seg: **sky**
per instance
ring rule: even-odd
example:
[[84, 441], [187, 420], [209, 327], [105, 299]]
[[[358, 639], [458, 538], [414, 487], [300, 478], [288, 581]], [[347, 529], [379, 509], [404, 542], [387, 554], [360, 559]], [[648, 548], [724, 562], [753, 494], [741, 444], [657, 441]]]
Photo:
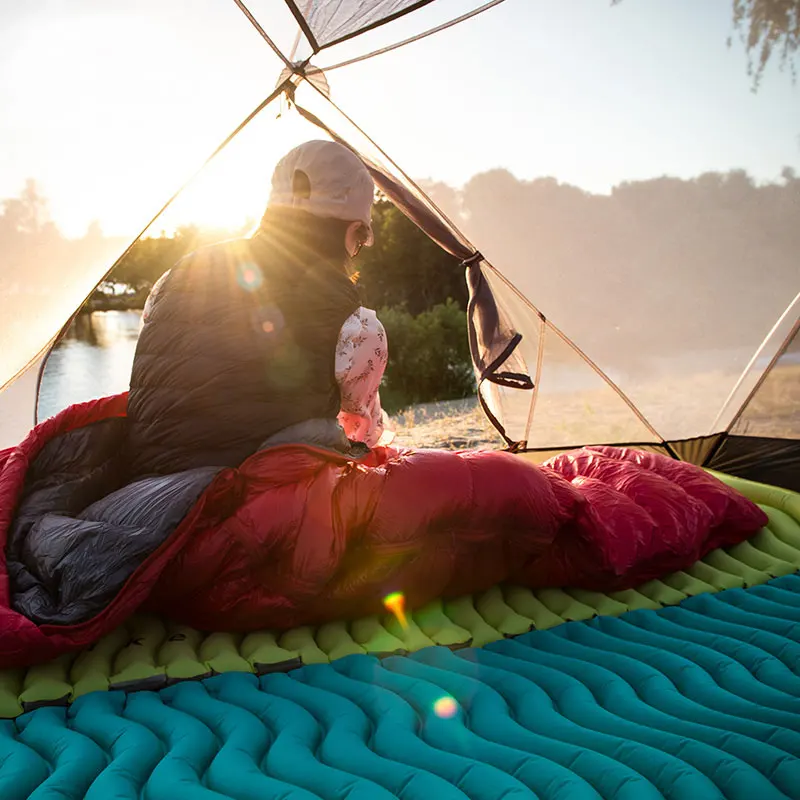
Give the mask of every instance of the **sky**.
[[[771, 64], [757, 93], [752, 92], [744, 48], [735, 34], [732, 46], [731, 0], [625, 0], [612, 8], [608, 0], [507, 0], [477, 18], [397, 51], [328, 74], [333, 99], [412, 176], [461, 186], [475, 173], [502, 166], [524, 180], [548, 175], [594, 192], [607, 192], [618, 182], [668, 175], [689, 178], [710, 170], [745, 169], [760, 181], [777, 180], [784, 165], [800, 169], [800, 87]], [[18, 195], [27, 177], [36, 179], [49, 200], [52, 218], [65, 234], [79, 237], [95, 219], [107, 234], [134, 235], [239, 122], [275, 87], [282, 64], [231, 0], [116, 0], [28, 0], [0, 5], [0, 198]], [[263, 112], [156, 225], [168, 229], [185, 221], [232, 226], [262, 213], [273, 163], [293, 144], [320, 134], [275, 105]], [[477, 5], [471, 0], [438, 0], [420, 11], [317, 56], [313, 63], [323, 67], [422, 30]], [[281, 49], [290, 51], [298, 28], [281, 0], [251, 0], [250, 7]]]

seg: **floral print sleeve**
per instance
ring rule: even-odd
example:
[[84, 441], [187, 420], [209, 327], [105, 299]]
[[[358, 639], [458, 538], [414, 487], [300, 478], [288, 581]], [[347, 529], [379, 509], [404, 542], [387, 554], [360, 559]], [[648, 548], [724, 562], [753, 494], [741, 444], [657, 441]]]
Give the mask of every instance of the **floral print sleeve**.
[[388, 350], [385, 330], [374, 311], [360, 307], [345, 322], [340, 331], [335, 358], [335, 373], [341, 395], [341, 411], [338, 418], [349, 439], [363, 442], [370, 447], [380, 444], [386, 444], [393, 438], [388, 428], [388, 419], [380, 405], [379, 388], [387, 362]]

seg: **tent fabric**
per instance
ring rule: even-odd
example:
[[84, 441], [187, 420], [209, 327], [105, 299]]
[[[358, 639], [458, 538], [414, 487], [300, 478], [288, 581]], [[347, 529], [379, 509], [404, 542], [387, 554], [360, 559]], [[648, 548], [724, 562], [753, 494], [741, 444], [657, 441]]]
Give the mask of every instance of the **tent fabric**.
[[285, 0], [295, 15], [315, 52], [383, 24], [429, 4], [431, 0]]
[[27, 368], [5, 387], [0, 394], [0, 407], [4, 411], [0, 416], [0, 449], [17, 443], [22, 432], [32, 429], [37, 421], [37, 404], [41, 377], [48, 352], [46, 348], [38, 358], [34, 358]]
[[768, 371], [762, 374], [760, 382], [756, 385], [745, 403], [738, 412], [730, 428], [731, 433], [741, 436], [768, 437], [800, 441], [800, 318], [798, 318], [780, 352]]
[[486, 589], [506, 579], [524, 586], [557, 585], [568, 574], [572, 585], [596, 590], [629, 588], [659, 572], [687, 567], [712, 549], [741, 542], [764, 526], [768, 518], [755, 504], [700, 469], [658, 455], [608, 449], [583, 450], [539, 468], [505, 452], [405, 451], [379, 447], [361, 461], [302, 443], [266, 447], [234, 469], [184, 473], [117, 488], [122, 465], [112, 458], [128, 399], [123, 395], [72, 407], [37, 427], [19, 447], [3, 455], [0, 476], [0, 535], [5, 543], [0, 601], [0, 667], [33, 663], [94, 642], [141, 606], [202, 630], [285, 629], [381, 612], [385, 595], [401, 589], [412, 610], [437, 597], [454, 597]]
[[753, 436], [728, 435], [721, 438], [721, 442], [705, 461], [708, 468], [758, 482], [781, 486], [796, 492], [800, 492], [800, 441], [796, 440]]
[[[500, 168], [477, 173], [461, 186], [417, 181], [420, 140], [430, 153], [451, 149], [471, 161], [502, 134], [493, 128], [493, 109], [509, 99], [481, 80], [481, 64], [492, 63], [527, 72], [530, 65], [502, 33], [523, 28], [532, 6], [506, 2], [480, 15], [481, 46], [474, 46], [475, 23], [467, 21], [398, 49], [374, 48], [376, 44], [396, 45], [415, 32], [408, 19], [445, 24], [467, 16], [481, 4], [466, 0], [455, 5], [407, 0], [259, 0], [256, 16], [277, 51], [272, 52], [236, 5], [174, 1], [167, 16], [158, 0], [136, 2], [136, 14], [148, 43], [148, 62], [127, 78], [127, 64], [140, 61], [140, 42], [119, 5], [100, 14], [91, 0], [75, 0], [67, 16], [54, 8], [21, 12], [10, 109], [18, 97], [57, 96], [64, 106], [42, 103], [30, 120], [8, 115], [7, 160], [22, 184], [25, 176], [87, 188], [80, 196], [55, 198], [60, 208], [84, 205], [83, 225], [101, 206], [125, 221], [116, 237], [98, 236], [94, 229], [62, 236], [48, 220], [34, 186], [26, 187], [24, 201], [37, 212], [20, 215], [17, 205], [0, 228], [0, 293], [7, 301], [0, 336], [0, 447], [18, 443], [30, 428], [34, 363], [156, 210], [232, 129], [238, 133], [228, 149], [237, 151], [255, 126], [264, 134], [264, 94], [263, 76], [293, 69], [298, 101], [374, 166], [394, 188], [391, 198], [440, 243], [447, 237], [484, 259], [470, 282], [483, 285], [470, 324], [482, 403], [509, 441], [521, 447], [556, 450], [576, 445], [635, 442], [663, 445], [721, 434], [795, 442], [791, 393], [775, 392], [768, 410], [762, 402], [787, 360], [772, 361], [797, 317], [796, 240], [783, 233], [793, 226], [799, 182], [788, 175], [784, 183], [760, 188], [741, 173], [703, 175], [689, 182], [666, 178], [622, 184], [603, 196], [550, 180], [518, 178], [508, 170], [503, 148], [493, 148]], [[337, 67], [328, 98], [325, 77], [309, 59], [292, 63], [305, 34], [313, 51], [324, 48]], [[516, 338], [510, 357], [497, 370], [530, 379], [507, 385], [480, 374]], [[368, 95], [382, 110], [371, 139], [358, 124], [359, 104]], [[111, 147], [130, 118], [137, 119], [136, 160]], [[453, 93], [432, 91], [432, 85], [475, 85], [474, 100], [467, 109]], [[54, 113], [76, 107], [86, 112], [72, 127], [51, 124]], [[548, 115], [531, 118], [519, 105], [518, 127], [533, 134]], [[470, 57], [443, 59], [437, 43], [446, 37]], [[25, 67], [46, 56], [58, 67], [39, 71]], [[47, 22], [70, 47], [66, 54], [56, 49]], [[202, 172], [236, 168], [223, 156]], [[203, 103], [183, 102], [196, 86], [203, 86]], [[220, 44], [237, 47], [238, 59], [223, 58]], [[297, 114], [289, 104], [273, 132]], [[171, 35], [190, 18], [192, 36]], [[16, 152], [34, 130], [37, 147]], [[772, 470], [783, 485], [792, 476]], [[600, 126], [611, 107], [597, 110]], [[287, 99], [296, 91], [282, 80]], [[565, 65], [547, 62], [555, 75]], [[431, 80], [409, 87], [420, 74]], [[156, 234], [169, 212], [151, 228]], [[263, 167], [252, 164], [249, 180]], [[419, 135], [407, 135], [412, 120]]]
[[[771, 253], [771, 269], [763, 282], [758, 277], [764, 263], [755, 250], [737, 251], [735, 272], [725, 281], [733, 255], [711, 245], [726, 235], [708, 233], [721, 219], [710, 220], [703, 230], [655, 230], [661, 212], [637, 201], [636, 191], [646, 198], [647, 185], [623, 186], [608, 199], [548, 180], [524, 181], [500, 169], [477, 176], [461, 189], [436, 184], [426, 187], [436, 204], [532, 306], [513, 313], [513, 326], [526, 338], [535, 337], [541, 311], [613, 380], [662, 441], [720, 432], [712, 425], [730, 392], [795, 290], [791, 248]], [[426, 136], [444, 149], [451, 138], [458, 146], [479, 151], [500, 132], [490, 130], [492, 98], [481, 97], [482, 125], [462, 124], [436, 132], [426, 127]], [[593, 407], [594, 414], [577, 441], [620, 441], [597, 428], [597, 423], [620, 411], [618, 426], [637, 424], [609, 392], [598, 398], [590, 388], [578, 387], [572, 394]], [[571, 444], [535, 412], [516, 438], [538, 446]], [[716, 197], [701, 198], [702, 191], [722, 192], [727, 179], [712, 177], [675, 186], [674, 200], [684, 191], [686, 203], [714, 205]], [[336, 70], [336, 79], [350, 95], [374, 73], [376, 60]], [[463, 63], [444, 61], [433, 70], [442, 85], [465, 80]], [[398, 163], [413, 164], [415, 143], [394, 136], [392, 154]], [[695, 249], [690, 258], [698, 264], [690, 276], [659, 262], [667, 252], [672, 263], [688, 261], [683, 248]], [[520, 419], [531, 397], [508, 391], [504, 404]], [[398, 103], [386, 109], [385, 126], [387, 137], [406, 111]], [[459, 118], [459, 109], [448, 107], [446, 93], [435, 93], [442, 119]], [[379, 57], [389, 70], [393, 64], [400, 75], [408, 60], [402, 54], [388, 53]], [[742, 186], [755, 227], [760, 223], [759, 198]], [[502, 59], [499, 44], [487, 40], [481, 56]], [[434, 44], [413, 46], [418, 58], [435, 59]], [[655, 243], [647, 248], [647, 235], [633, 241], [631, 231], [652, 233]], [[665, 194], [674, 188], [666, 178], [654, 188]], [[421, 118], [431, 113], [432, 99], [417, 110]], [[541, 385], [539, 393], [559, 402], [551, 388]], [[331, 96], [347, 112], [340, 88]], [[764, 369], [763, 361], [750, 370], [755, 381]], [[683, 303], [690, 305], [685, 314], [668, 313]], [[767, 361], [780, 340], [770, 343], [764, 352]], [[788, 196], [782, 213], [788, 216], [792, 203]], [[710, 308], [708, 298], [719, 296], [721, 283], [726, 287]], [[629, 441], [642, 438], [622, 432]]]

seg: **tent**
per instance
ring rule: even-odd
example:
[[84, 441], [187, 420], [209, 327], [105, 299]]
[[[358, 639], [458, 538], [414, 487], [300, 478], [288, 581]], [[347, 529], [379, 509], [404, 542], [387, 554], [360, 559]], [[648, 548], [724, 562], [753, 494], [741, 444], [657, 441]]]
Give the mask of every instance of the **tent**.
[[[37, 392], [48, 353], [83, 301], [141, 232], [151, 235], [190, 214], [202, 199], [234, 190], [255, 214], [263, 201], [270, 167], [282, 150], [305, 138], [330, 136], [346, 143], [364, 159], [384, 193], [437, 242], [463, 261], [470, 290], [469, 335], [482, 406], [510, 447], [541, 457], [582, 444], [631, 444], [737, 475], [795, 489], [800, 488], [800, 296], [794, 250], [751, 246], [731, 259], [731, 247], [708, 251], [700, 262], [689, 254], [694, 239], [678, 230], [664, 233], [678, 242], [670, 257], [686, 258], [691, 268], [664, 269], [663, 241], [604, 254], [604, 236], [589, 230], [586, 240], [594, 265], [570, 255], [567, 235], [560, 249], [540, 250], [541, 229], [560, 222], [553, 208], [536, 203], [537, 182], [519, 181], [499, 169], [476, 176], [461, 193], [440, 184], [423, 187], [409, 176], [419, 174], [420, 141], [397, 133], [411, 129], [441, 153], [472, 154], [480, 165], [503, 165], [503, 130], [494, 128], [491, 112], [510, 101], [535, 147], [537, 119], [531, 108], [542, 95], [540, 79], [530, 76], [531, 97], [504, 97], [502, 87], [480, 80], [481, 64], [508, 62], [511, 71], [533, 11], [525, 0], [337, 0], [216, 0], [135, 3], [128, 9], [81, 0], [67, 11], [57, 3], [32, 6], [8, 16], [9, 62], [15, 74], [9, 105], [23, 96], [41, 98], [35, 108], [4, 123], [3, 140], [8, 175], [82, 187], [78, 197], [58, 198], [65, 215], [111, 210], [119, 220], [120, 236], [64, 236], [30, 212], [0, 232], [0, 344], [0, 447], [17, 443], [36, 421]], [[618, 211], [596, 206], [588, 228], [627, 224]], [[471, 107], [452, 107], [443, 86], [470, 83]], [[616, 192], [624, 215], [640, 213], [634, 183]], [[374, 131], [359, 126], [359, 105], [378, 104], [382, 113]], [[441, 59], [439, 44], [445, 42], [455, 58]]]
[[[258, 215], [274, 160], [293, 144], [312, 137], [337, 137], [363, 157], [383, 192], [433, 239], [463, 262], [470, 291], [468, 333], [483, 407], [510, 447], [535, 461], [580, 444], [630, 444], [768, 483], [800, 489], [800, 302], [795, 225], [800, 181], [788, 172], [783, 185], [756, 189], [743, 175], [706, 175], [694, 182], [658, 180], [659, 202], [635, 182], [600, 197], [549, 181], [522, 181], [503, 169], [508, 143], [497, 111], [511, 105], [519, 139], [535, 150], [541, 125], [561, 125], [544, 102], [570, 86], [570, 66], [554, 76], [551, 51], [537, 58], [527, 39], [541, 4], [523, 0], [190, 0], [117, 2], [45, 0], [0, 6], [0, 62], [9, 79], [0, 84], [0, 197], [11, 197], [28, 177], [38, 180], [0, 213], [0, 448], [17, 443], [37, 420], [37, 398], [47, 357], [83, 302], [137, 238], [231, 210]], [[83, 652], [23, 671], [0, 671], [0, 796], [305, 797], [500, 798], [798, 797], [800, 769], [797, 641], [800, 629], [800, 495], [722, 474], [720, 478], [764, 508], [770, 524], [752, 539], [711, 553], [692, 567], [619, 593], [496, 586], [479, 595], [434, 602], [402, 620], [391, 615], [244, 636], [198, 630], [147, 614], [136, 615]], [[474, 175], [462, 189], [413, 181], [441, 159]], [[583, 28], [572, 3], [563, 34], [604, 47], [604, 30]], [[642, 125], [681, 108], [675, 97], [638, 108]], [[563, 129], [566, 151], [602, 137], [594, 126]], [[724, 197], [754, 217], [747, 233], [722, 208], [703, 199]], [[659, 29], [644, 44], [657, 59], [670, 44]], [[531, 96], [507, 93], [501, 77], [514, 73]], [[611, 74], [627, 75], [631, 65], [608, 49]], [[62, 231], [47, 223], [41, 192], [49, 198]], [[612, 109], [597, 125], [616, 136], [617, 110]], [[378, 108], [369, 127], [360, 125], [365, 104]], [[666, 223], [664, 199], [685, 213]], [[85, 225], [97, 215], [114, 235]], [[600, 104], [627, 93], [614, 86]], [[547, 152], [531, 172], [548, 170]], [[582, 97], [593, 115], [598, 98]]]

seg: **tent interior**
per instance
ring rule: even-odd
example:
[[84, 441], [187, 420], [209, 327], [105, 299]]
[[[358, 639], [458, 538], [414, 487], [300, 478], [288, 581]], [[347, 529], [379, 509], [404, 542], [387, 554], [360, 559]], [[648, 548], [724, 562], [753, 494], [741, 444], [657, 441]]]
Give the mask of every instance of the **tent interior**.
[[[633, 81], [627, 92], [610, 85], [606, 98], [573, 95], [581, 68], [555, 46], [547, 52], [527, 48], [525, 30], [546, 20], [546, 5], [517, 0], [373, 0], [369, 2], [310, 0], [191, 0], [142, 0], [125, 8], [78, 0], [70, 4], [32, 4], [11, 18], [15, 46], [8, 56], [15, 76], [7, 108], [24, 96], [42, 100], [3, 122], [3, 197], [33, 178], [48, 200], [58, 228], [34, 202], [0, 219], [0, 297], [0, 447], [16, 445], [37, 421], [37, 401], [48, 354], [88, 296], [136, 240], [191, 223], [241, 225], [260, 219], [274, 162], [293, 145], [310, 138], [336, 137], [366, 161], [380, 189], [425, 232], [464, 263], [470, 289], [469, 334], [481, 404], [510, 447], [540, 457], [586, 444], [621, 444], [653, 449], [730, 474], [800, 490], [800, 304], [796, 217], [800, 180], [788, 173], [783, 182], [759, 187], [743, 172], [705, 173], [692, 180], [659, 177], [657, 201], [644, 180], [620, 183], [604, 195], [546, 178], [517, 178], [508, 166], [524, 140], [531, 174], [549, 174], [551, 155], [541, 143], [559, 127], [576, 163], [598, 158], [598, 143], [618, 136], [620, 103], [641, 129], [659, 125], [660, 115], [681, 113], [681, 93], [656, 97], [658, 86]], [[603, 51], [616, 8], [601, 28], [590, 9], [572, 33], [578, 45]], [[643, 28], [641, 47], [672, 59], [680, 43]], [[732, 224], [720, 199], [737, 193], [753, 224], [748, 229]], [[610, 75], [630, 75], [642, 50], [608, 58]], [[511, 107], [518, 135], [507, 145], [499, 111]], [[525, 76], [511, 96], [497, 83], [498, 72]], [[703, 117], [686, 118], [686, 137], [703, 137]], [[558, 119], [564, 103], [584, 106], [568, 123]]]
[[[774, 156], [800, 128], [800, 111], [774, 89], [749, 95], [747, 74], [730, 67], [730, 2], [597, 0], [44, 0], [0, 5], [0, 362], [0, 448], [17, 446], [38, 422], [73, 403], [126, 391], [139, 321], [117, 332], [127, 346], [99, 351], [85, 364], [60, 360], [94, 291], [142, 238], [172, 236], [185, 226], [243, 234], [257, 225], [266, 205], [273, 166], [291, 147], [312, 138], [337, 138], [363, 158], [382, 194], [450, 255], [469, 287], [466, 330], [481, 408], [500, 446], [520, 454], [416, 452], [437, 470], [418, 472], [424, 490], [385, 492], [417, 514], [455, 486], [477, 500], [444, 524], [400, 520], [400, 535], [388, 537], [382, 520], [402, 517], [389, 502], [381, 519], [311, 512], [291, 470], [285, 486], [261, 488], [241, 515], [275, 528], [280, 546], [223, 531], [202, 498], [182, 523], [130, 573], [106, 567], [90, 575], [83, 558], [49, 597], [97, 595], [100, 572], [123, 585], [101, 614], [74, 625], [40, 624], [12, 607], [7, 558], [0, 571], [0, 797], [503, 798], [799, 797], [800, 779], [800, 333], [800, 170], [775, 168]], [[613, 544], [658, 545], [641, 581], [616, 591], [557, 577], [573, 546], [583, 562], [606, 570], [605, 556], [569, 521], [541, 568], [552, 581], [470, 583], [483, 565], [527, 563], [510, 546], [547, 527], [511, 521], [498, 539], [469, 535], [474, 508], [505, 491], [514, 510], [537, 493], [518, 490], [497, 464], [541, 477], [554, 470], [524, 465], [590, 444], [627, 445], [707, 467], [712, 476], [665, 458], [612, 452], [686, 474], [711, 497], [660, 491], [653, 505], [630, 474], [614, 472], [631, 497], [601, 492], [585, 518]], [[329, 556], [321, 518], [336, 518], [355, 544], [331, 572], [344, 589], [379, 586], [399, 550], [369, 550], [365, 530], [394, 543], [416, 537], [431, 549], [402, 551], [431, 587], [450, 569], [457, 587], [416, 603], [408, 580], [380, 587], [371, 609], [322, 621], [318, 607], [337, 615], [325, 585], [305, 580], [313, 544]], [[91, 554], [96, 543], [115, 556], [142, 520], [173, 518], [135, 482], [117, 526], [77, 511], [43, 508]], [[697, 519], [728, 537], [727, 499], [756, 514], [761, 530], [667, 570], [663, 556]], [[103, 415], [55, 437], [64, 457], [34, 480], [36, 491], [62, 502], [77, 436], [118, 429]], [[261, 608], [240, 593], [243, 576], [252, 578], [254, 596], [280, 611], [319, 602], [311, 623], [233, 627], [232, 613]], [[70, 412], [11, 451], [0, 451], [4, 488], [21, 497], [41, 445]], [[463, 457], [496, 465], [480, 475], [494, 488], [476, 492], [460, 471], [449, 485], [440, 464]], [[113, 418], [127, 413], [124, 396], [89, 404]], [[203, 602], [224, 616], [224, 627], [189, 615]], [[40, 561], [52, 573], [53, 539], [44, 525]], [[615, 512], [624, 505], [642, 524], [642, 537]], [[113, 463], [125, 460], [113, 436], [103, 450]], [[289, 530], [310, 531], [303, 546], [286, 545]], [[90, 506], [116, 514], [112, 491]], [[205, 558], [184, 561], [185, 552], [211, 542]], [[216, 604], [224, 577], [237, 594]], [[662, 501], [673, 510], [662, 528], [655, 521]], [[487, 531], [499, 530], [496, 507], [489, 505]], [[478, 555], [460, 567], [453, 546]], [[371, 493], [353, 482], [354, 508]], [[0, 509], [7, 532], [16, 500]], [[331, 494], [342, 485], [318, 472]]]

